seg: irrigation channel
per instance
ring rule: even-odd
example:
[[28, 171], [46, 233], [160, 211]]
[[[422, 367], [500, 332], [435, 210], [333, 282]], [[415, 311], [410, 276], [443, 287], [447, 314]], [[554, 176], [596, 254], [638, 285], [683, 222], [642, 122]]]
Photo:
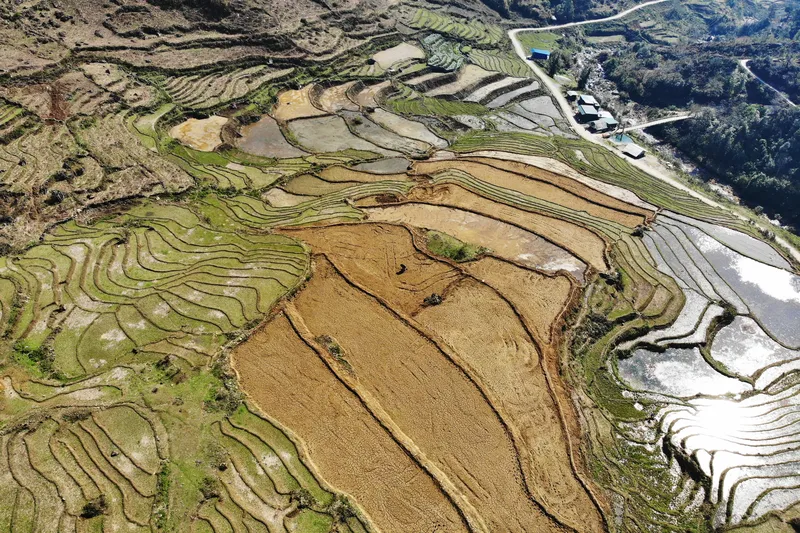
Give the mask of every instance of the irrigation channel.
[[[728, 527], [747, 521], [762, 520], [800, 502], [800, 385], [797, 378], [800, 367], [800, 336], [796, 326], [800, 317], [800, 278], [789, 263], [767, 244], [742, 233], [663, 211], [643, 239], [661, 272], [675, 279], [684, 294], [685, 304], [677, 319], [668, 328], [658, 329], [617, 346], [614, 372], [632, 398], [662, 404], [654, 423], [631, 423], [621, 432], [654, 451], [660, 445], [676, 468], [694, 470], [700, 483], [683, 483], [670, 506], [675, 509], [697, 509], [704, 500], [713, 504], [713, 522], [716, 527]], [[619, 151], [600, 136], [592, 135], [576, 122], [559, 85], [529, 58], [517, 37], [520, 32], [553, 30], [617, 19], [665, 0], [657, 0], [635, 6], [612, 17], [537, 28], [512, 29], [508, 33], [518, 56], [526, 62], [557, 102], [574, 131], [584, 139], [613, 151]], [[636, 167], [719, 209], [728, 209], [642, 161], [631, 161]], [[797, 260], [800, 255], [785, 242], [780, 241]], [[681, 115], [664, 121], [688, 119]]]

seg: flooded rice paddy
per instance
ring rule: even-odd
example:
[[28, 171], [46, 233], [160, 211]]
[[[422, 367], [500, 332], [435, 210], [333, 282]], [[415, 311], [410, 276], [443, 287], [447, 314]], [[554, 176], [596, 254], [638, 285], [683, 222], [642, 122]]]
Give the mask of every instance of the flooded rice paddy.
[[707, 498], [714, 506], [714, 524], [719, 527], [730, 526], [790, 507], [800, 499], [800, 397], [800, 349], [800, 278], [791, 271], [791, 266], [773, 247], [740, 232], [669, 213], [660, 217], [643, 239], [659, 270], [678, 280], [687, 300], [676, 322], [621, 345], [627, 355], [618, 359], [616, 372], [634, 396], [656, 398], [661, 407], [656, 416], [667, 457], [679, 457], [693, 466], [707, 482]]

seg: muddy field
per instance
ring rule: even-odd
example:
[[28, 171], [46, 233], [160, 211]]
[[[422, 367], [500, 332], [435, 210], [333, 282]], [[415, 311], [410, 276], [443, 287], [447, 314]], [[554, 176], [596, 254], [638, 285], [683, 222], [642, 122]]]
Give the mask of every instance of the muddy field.
[[313, 152], [332, 152], [349, 149], [362, 150], [389, 156], [401, 155], [397, 152], [378, 146], [353, 134], [349, 129], [344, 119], [338, 116], [332, 115], [323, 117], [298, 119], [289, 123], [288, 128], [291, 133], [297, 140], [298, 144]]
[[290, 144], [285, 138], [275, 120], [269, 116], [265, 116], [256, 122], [241, 128], [241, 137], [237, 139], [237, 147], [244, 152], [255, 155], [265, 157], [286, 158], [301, 157], [307, 153]]

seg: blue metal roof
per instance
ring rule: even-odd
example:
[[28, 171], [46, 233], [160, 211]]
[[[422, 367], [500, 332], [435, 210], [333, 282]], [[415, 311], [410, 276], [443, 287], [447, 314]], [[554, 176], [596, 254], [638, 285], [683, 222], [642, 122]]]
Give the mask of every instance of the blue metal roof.
[[531, 56], [543, 56], [548, 57], [552, 53], [548, 50], [535, 48], [531, 48]]

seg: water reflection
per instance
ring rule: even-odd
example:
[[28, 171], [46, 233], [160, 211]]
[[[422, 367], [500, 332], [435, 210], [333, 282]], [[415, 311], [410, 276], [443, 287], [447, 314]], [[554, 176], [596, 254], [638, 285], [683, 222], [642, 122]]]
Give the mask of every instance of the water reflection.
[[619, 361], [618, 366], [620, 375], [633, 389], [654, 392], [679, 397], [689, 397], [697, 395], [713, 395], [738, 394], [753, 389], [750, 385], [739, 380], [725, 376], [713, 369], [704, 359], [698, 348], [671, 348], [661, 353], [640, 349], [636, 350], [630, 358]]

